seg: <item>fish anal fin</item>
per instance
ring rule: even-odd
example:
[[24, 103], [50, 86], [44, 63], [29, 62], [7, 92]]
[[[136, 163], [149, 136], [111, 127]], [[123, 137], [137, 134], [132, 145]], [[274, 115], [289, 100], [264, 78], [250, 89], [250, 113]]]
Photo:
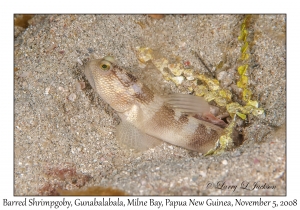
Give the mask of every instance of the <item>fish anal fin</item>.
[[123, 120], [117, 127], [116, 136], [117, 140], [123, 145], [130, 148], [130, 149], [134, 149], [138, 151], [144, 151], [150, 148], [157, 146], [163, 142], [159, 139], [155, 137], [149, 135], [143, 132], [137, 128], [131, 123], [125, 120]]

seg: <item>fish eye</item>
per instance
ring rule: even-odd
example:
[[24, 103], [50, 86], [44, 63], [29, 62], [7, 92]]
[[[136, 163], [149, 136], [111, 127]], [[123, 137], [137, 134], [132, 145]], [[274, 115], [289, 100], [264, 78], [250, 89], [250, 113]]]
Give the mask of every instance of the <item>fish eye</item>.
[[100, 67], [101, 69], [105, 71], [107, 71], [111, 69], [111, 65], [110, 62], [103, 60], [102, 62], [101, 60]]
[[110, 67], [109, 66], [109, 65], [104, 64], [103, 63], [101, 67], [104, 71], [105, 70]]

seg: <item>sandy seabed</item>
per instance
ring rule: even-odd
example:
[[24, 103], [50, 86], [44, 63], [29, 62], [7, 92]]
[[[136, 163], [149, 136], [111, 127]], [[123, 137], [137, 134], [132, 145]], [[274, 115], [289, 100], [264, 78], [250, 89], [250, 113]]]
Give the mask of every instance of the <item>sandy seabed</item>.
[[[143, 69], [138, 61], [135, 50], [137, 46], [145, 46], [158, 50], [167, 57], [179, 57], [183, 60], [187, 60], [200, 72], [207, 71], [191, 51], [196, 51], [204, 58], [209, 67], [213, 69], [226, 55], [224, 71], [233, 73], [233, 82], [236, 82], [236, 70], [242, 43], [237, 40], [244, 15], [167, 15], [161, 19], [154, 19], [146, 15], [37, 15], [31, 20], [30, 25], [24, 32], [15, 27], [14, 58], [15, 71], [14, 84], [15, 117], [14, 140], [14, 195], [54, 195], [57, 188], [72, 190], [92, 186], [112, 187], [124, 191], [130, 195], [286, 195], [286, 45], [285, 41], [286, 15], [255, 15], [251, 26], [252, 40], [250, 48], [249, 83], [253, 93], [253, 97], [265, 111], [265, 115], [261, 117], [250, 116], [243, 130], [245, 141], [243, 145], [221, 155], [207, 157], [166, 143], [142, 153], [137, 153], [120, 146], [115, 138], [115, 129], [119, 122], [118, 115], [94, 91], [87, 82], [83, 73], [84, 65], [88, 60], [113, 55], [120, 66], [143, 78]], [[159, 86], [168, 93], [173, 92], [188, 93], [184, 88], [178, 88], [171, 82], [164, 81], [161, 75], [153, 74], [148, 81], [150, 86]]]

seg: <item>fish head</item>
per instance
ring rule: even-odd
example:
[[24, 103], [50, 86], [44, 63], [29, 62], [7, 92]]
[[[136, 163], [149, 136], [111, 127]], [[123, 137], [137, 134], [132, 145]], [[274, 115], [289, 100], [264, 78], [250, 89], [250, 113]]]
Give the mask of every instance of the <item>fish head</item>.
[[131, 108], [137, 100], [144, 101], [150, 100], [148, 99], [154, 96], [153, 95], [150, 90], [137, 80], [137, 78], [132, 75], [122, 68], [116, 65], [115, 59], [110, 56], [106, 56], [105, 58], [92, 60], [87, 63], [84, 71], [85, 75], [93, 89], [99, 94], [101, 98], [105, 100], [108, 104], [118, 112], [124, 112]]

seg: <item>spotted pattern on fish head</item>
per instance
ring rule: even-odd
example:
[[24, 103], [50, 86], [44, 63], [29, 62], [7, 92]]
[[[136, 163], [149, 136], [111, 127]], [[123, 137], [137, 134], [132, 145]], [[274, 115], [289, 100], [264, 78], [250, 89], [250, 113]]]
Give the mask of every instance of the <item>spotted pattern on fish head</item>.
[[153, 91], [152, 91], [146, 86], [142, 83], [134, 76], [130, 73], [127, 72], [123, 69], [119, 67], [115, 66], [115, 67], [113, 70], [113, 74], [117, 75], [116, 76], [123, 85], [125, 87], [129, 90], [128, 91], [133, 97], [135, 99], [140, 103], [144, 104], [148, 104], [153, 101], [154, 95]]
[[96, 91], [106, 102], [110, 104], [112, 108], [119, 112], [123, 112], [131, 108], [133, 104], [137, 101], [141, 103], [148, 104], [153, 100], [154, 94], [151, 90], [138, 81], [138, 79], [134, 76], [110, 61], [104, 58], [102, 59], [98, 59], [88, 62], [85, 68], [85, 74], [91, 85]]
[[122, 79], [122, 83], [120, 80], [116, 72], [119, 72], [117, 67], [112, 63], [103, 59], [98, 59], [90, 61], [86, 64], [85, 69], [85, 74], [88, 80], [93, 88], [101, 97], [103, 99], [113, 108], [118, 112], [123, 112], [131, 108], [134, 102], [134, 100], [128, 91], [128, 88], [124, 85], [130, 83], [132, 80], [125, 75]]

